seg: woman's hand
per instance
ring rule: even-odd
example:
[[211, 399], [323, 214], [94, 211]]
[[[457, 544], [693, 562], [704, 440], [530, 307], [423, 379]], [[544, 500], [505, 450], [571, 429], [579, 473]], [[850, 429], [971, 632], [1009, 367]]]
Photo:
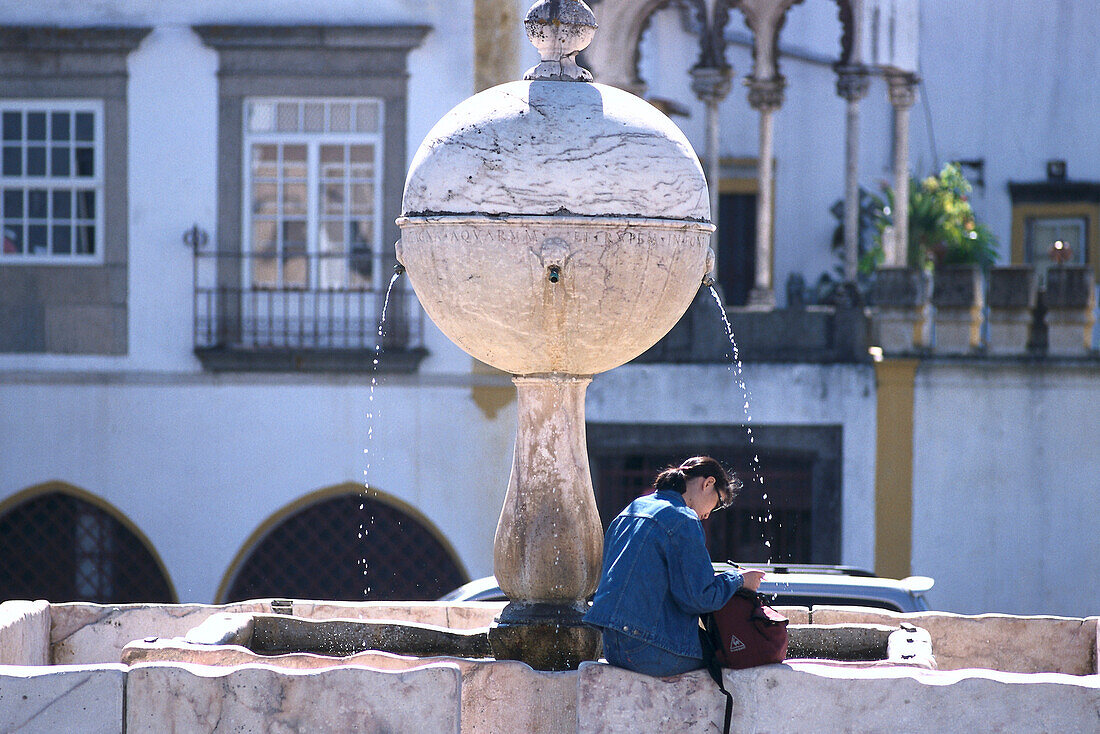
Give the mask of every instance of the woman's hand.
[[743, 568], [739, 570], [743, 579], [743, 588], [753, 591], [757, 591], [761, 582], [765, 575], [764, 571]]

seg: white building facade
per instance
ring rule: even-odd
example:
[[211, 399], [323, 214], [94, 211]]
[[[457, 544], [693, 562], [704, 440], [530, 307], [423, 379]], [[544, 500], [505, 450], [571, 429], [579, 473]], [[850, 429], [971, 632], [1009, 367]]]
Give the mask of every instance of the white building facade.
[[[250, 595], [433, 598], [461, 581], [492, 573], [492, 538], [507, 481], [515, 426], [514, 391], [507, 377], [475, 363], [435, 329], [400, 279], [393, 290], [379, 352], [378, 319], [390, 281], [405, 166], [436, 119], [477, 89], [518, 76], [535, 61], [518, 24], [527, 3], [509, 0], [331, 2], [307, 10], [295, 3], [205, 0], [174, 8], [147, 0], [95, 5], [46, 0], [0, 11], [3, 254], [0, 260], [0, 527], [20, 556], [1, 570], [0, 594], [219, 602]], [[706, 450], [731, 463], [746, 480], [742, 511], [708, 527], [714, 554], [756, 561], [836, 563], [937, 577], [932, 605], [953, 611], [1092, 614], [1100, 594], [1098, 411], [1100, 364], [1088, 349], [1070, 357], [904, 354], [908, 381], [881, 399], [899, 360], [872, 363], [862, 310], [827, 304], [793, 308], [792, 274], [811, 285], [843, 264], [831, 245], [838, 218], [829, 210], [846, 195], [846, 101], [836, 90], [845, 3], [808, 0], [788, 10], [778, 44], [786, 97], [773, 113], [770, 303], [743, 308], [757, 286], [760, 115], [736, 83], [717, 106], [718, 148], [708, 150], [707, 108], [690, 87], [700, 28], [687, 3], [664, 3], [641, 36], [638, 68], [648, 98], [672, 112], [703, 158], [718, 157], [719, 223], [732, 269], [720, 278], [745, 365], [732, 364], [716, 306], [704, 292], [690, 316], [644, 359], [595, 378], [588, 396], [589, 444], [599, 507], [606, 522], [663, 462]], [[967, 160], [975, 209], [1000, 238], [1002, 264], [1027, 262], [1046, 226], [1066, 228], [1084, 265], [1100, 261], [1100, 150], [1086, 129], [1098, 92], [1091, 73], [1066, 74], [1048, 39], [1100, 72], [1085, 2], [1006, 10], [991, 0], [959, 7], [922, 6], [918, 96], [911, 113], [910, 164], [917, 176], [932, 173], [946, 160]], [[869, 189], [894, 177], [896, 115], [885, 81], [868, 59], [867, 94], [859, 104], [858, 182]], [[751, 73], [753, 36], [734, 8], [725, 36], [734, 78]], [[1047, 173], [1060, 160], [1069, 180]]]

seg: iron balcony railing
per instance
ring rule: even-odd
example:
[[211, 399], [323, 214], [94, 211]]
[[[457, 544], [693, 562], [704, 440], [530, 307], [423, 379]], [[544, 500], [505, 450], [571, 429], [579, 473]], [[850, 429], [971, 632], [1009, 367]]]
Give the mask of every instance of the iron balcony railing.
[[[250, 352], [307, 351], [375, 351], [379, 344], [380, 319], [393, 272], [369, 254], [305, 253], [275, 255], [197, 250], [194, 256], [194, 345], [200, 355], [219, 351]], [[422, 351], [423, 313], [407, 285], [399, 279], [390, 292], [381, 342], [383, 351]]]

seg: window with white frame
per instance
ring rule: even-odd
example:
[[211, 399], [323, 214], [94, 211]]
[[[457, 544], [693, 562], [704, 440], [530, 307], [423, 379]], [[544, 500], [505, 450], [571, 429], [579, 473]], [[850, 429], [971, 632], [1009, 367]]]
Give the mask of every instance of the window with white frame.
[[0, 263], [102, 263], [103, 177], [103, 107], [100, 101], [0, 100]]
[[1079, 265], [1087, 263], [1088, 240], [1088, 222], [1086, 216], [1078, 217], [1028, 217], [1027, 222], [1025, 245], [1025, 261], [1034, 264], [1041, 284], [1045, 281], [1046, 272], [1053, 264], [1066, 264]]
[[246, 261], [244, 287], [251, 290], [366, 290], [378, 288], [381, 267], [382, 105], [380, 100], [341, 98], [248, 98], [244, 104], [244, 234]]

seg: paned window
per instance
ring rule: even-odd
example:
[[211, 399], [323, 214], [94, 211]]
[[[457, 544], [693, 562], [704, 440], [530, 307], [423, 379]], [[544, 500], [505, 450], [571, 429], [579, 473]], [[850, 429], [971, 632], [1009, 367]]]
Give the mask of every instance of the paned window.
[[247, 251], [244, 288], [256, 290], [320, 290], [377, 288], [381, 268], [382, 102], [370, 99], [328, 98], [283, 99], [251, 98], [245, 101], [244, 117], [245, 239]]
[[2, 230], [1, 263], [102, 263], [103, 159], [102, 103], [91, 101], [23, 101], [1, 100], [0, 105], [0, 226]]
[[1086, 217], [1030, 217], [1027, 221], [1027, 229], [1025, 251], [1026, 262], [1034, 264], [1041, 283], [1045, 280], [1046, 271], [1052, 264], [1068, 264], [1081, 265], [1087, 262], [1088, 241], [1087, 243], [1088, 222]]

